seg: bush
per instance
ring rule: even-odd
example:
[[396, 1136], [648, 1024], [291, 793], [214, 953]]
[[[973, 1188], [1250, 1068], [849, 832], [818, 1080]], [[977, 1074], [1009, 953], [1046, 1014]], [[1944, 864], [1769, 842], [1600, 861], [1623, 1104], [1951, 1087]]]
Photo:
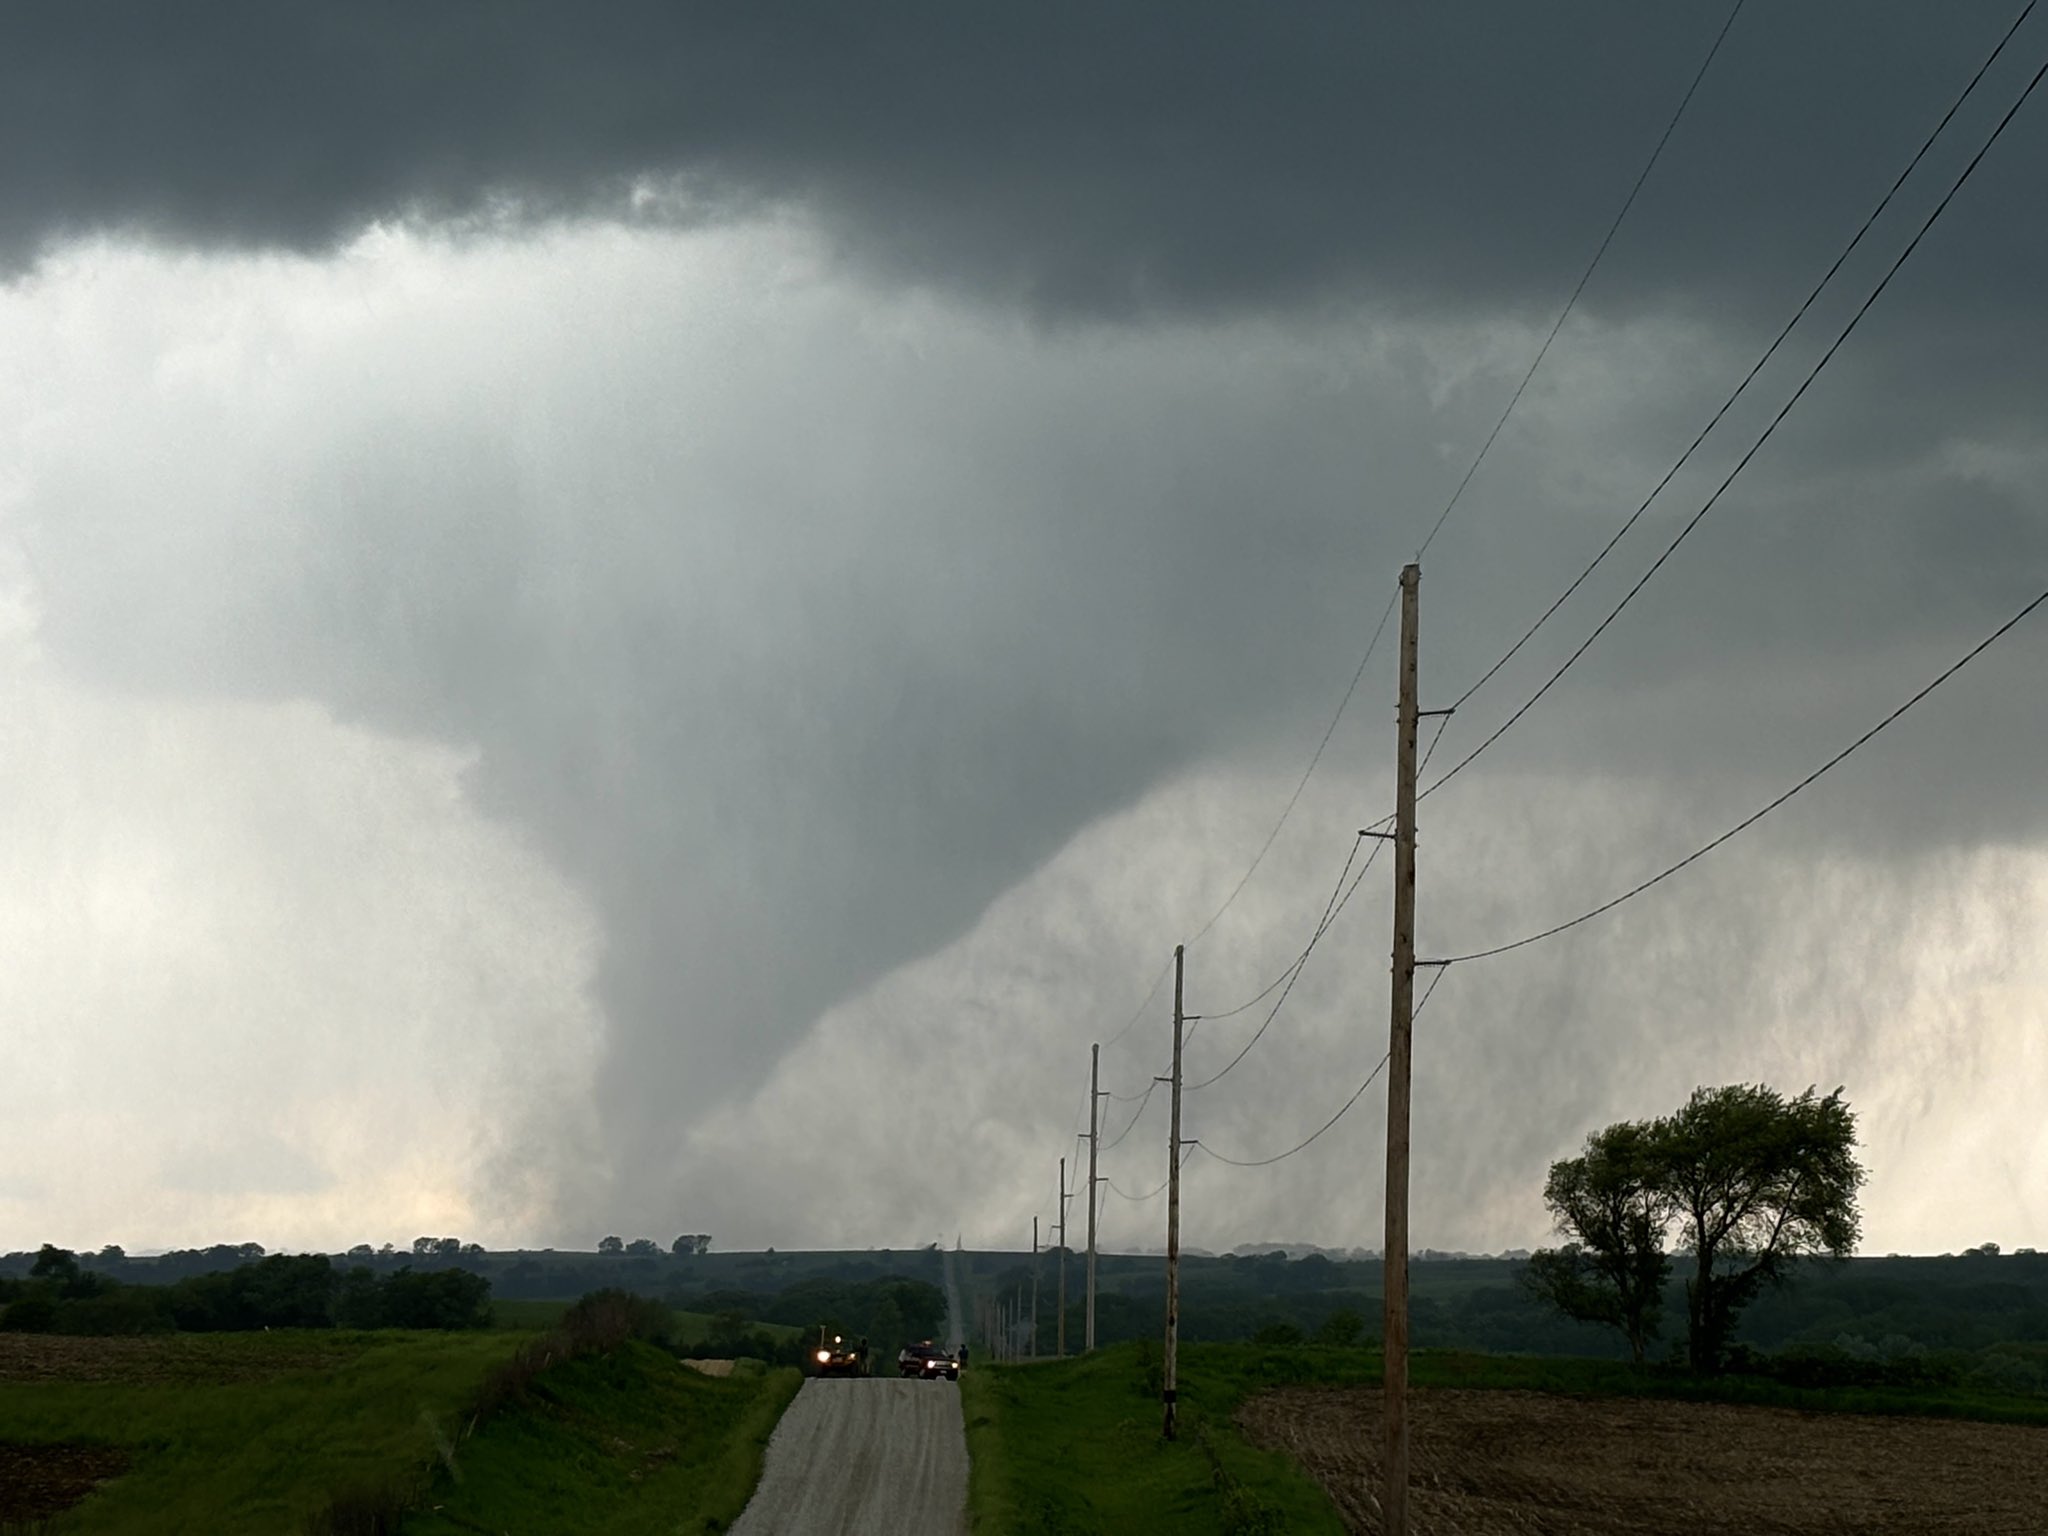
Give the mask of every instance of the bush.
[[44, 1333], [53, 1331], [58, 1314], [58, 1303], [52, 1287], [31, 1287], [26, 1289], [0, 1313], [0, 1331]]
[[423, 1479], [415, 1478], [365, 1484], [336, 1494], [307, 1522], [308, 1536], [398, 1536], [406, 1513], [420, 1501]]
[[1727, 1372], [1763, 1378], [1800, 1389], [1865, 1388], [1925, 1389], [1957, 1386], [1964, 1377], [1958, 1361], [1910, 1353], [1889, 1358], [1858, 1355], [1835, 1345], [1802, 1348], [1766, 1355], [1739, 1344], [1728, 1352]]
[[1364, 1321], [1357, 1312], [1349, 1308], [1342, 1308], [1330, 1315], [1317, 1331], [1315, 1339], [1318, 1344], [1334, 1347], [1349, 1348], [1359, 1345], [1365, 1331]]
[[455, 1330], [489, 1327], [491, 1320], [489, 1304], [490, 1281], [458, 1268], [417, 1273], [407, 1267], [386, 1278], [381, 1285], [381, 1317], [376, 1326], [392, 1328]]
[[615, 1349], [629, 1339], [640, 1339], [666, 1348], [671, 1347], [672, 1314], [665, 1304], [615, 1288], [608, 1288], [586, 1294], [564, 1313], [559, 1329], [580, 1348]]

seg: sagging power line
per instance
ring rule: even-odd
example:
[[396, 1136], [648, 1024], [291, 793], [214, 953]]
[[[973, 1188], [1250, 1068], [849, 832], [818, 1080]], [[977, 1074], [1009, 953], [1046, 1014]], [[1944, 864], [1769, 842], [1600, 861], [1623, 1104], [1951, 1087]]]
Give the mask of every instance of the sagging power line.
[[1744, 0], [1736, 0], [1708, 51], [1615, 216], [1502, 413], [1413, 556], [1419, 563], [1451, 514], [1512, 415], [1609, 248], [1699, 88], [1741, 10]]
[[1749, 388], [1855, 252], [2035, 8], [2039, 0], [2029, 0], [2024, 7], [1847, 243], [1755, 362], [1684, 451], [1594, 557], [1511, 646], [1453, 701], [1453, 709], [1463, 705], [1512, 660], [1595, 572], [1613, 550], [1632, 529]]
[[1452, 780], [1527, 715], [1573, 667], [1649, 583], [1727, 492], [1845, 344], [1956, 197], [2048, 72], [2045, 60], [1888, 269], [1753, 443], [1651, 565], [1550, 677], [1499, 726], [1420, 794], [1425, 798]]
[[2043, 591], [1984, 639], [1840, 751], [1763, 806], [1698, 849], [1623, 893], [1573, 918], [1514, 941], [1429, 962], [1444, 967], [1497, 956], [1564, 933], [1610, 911], [1668, 879], [1749, 828], [1803, 791], [1868, 743], [2025, 620], [2048, 599], [2048, 591]]

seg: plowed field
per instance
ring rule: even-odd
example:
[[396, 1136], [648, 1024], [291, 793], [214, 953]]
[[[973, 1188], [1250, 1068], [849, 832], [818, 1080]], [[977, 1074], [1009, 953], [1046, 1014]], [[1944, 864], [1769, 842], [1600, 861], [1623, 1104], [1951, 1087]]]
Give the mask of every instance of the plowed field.
[[132, 1337], [83, 1337], [0, 1332], [0, 1382], [120, 1383], [141, 1385], [222, 1383], [266, 1381], [289, 1374], [330, 1368], [361, 1350], [360, 1340], [349, 1336], [246, 1334], [179, 1334]]
[[[1411, 1528], [1420, 1536], [1629, 1536], [1712, 1530], [1791, 1536], [1951, 1536], [1976, 1532], [2034, 1536], [2048, 1530], [2048, 1428], [1624, 1398], [1581, 1399], [1526, 1391], [1420, 1390], [1411, 1397]], [[1258, 1395], [1240, 1409], [1237, 1422], [1254, 1443], [1293, 1454], [1329, 1492], [1352, 1531], [1378, 1533], [1381, 1425], [1377, 1390], [1290, 1388]]]
[[0, 1443], [0, 1525], [27, 1525], [47, 1519], [78, 1503], [102, 1481], [120, 1474], [129, 1462], [125, 1452], [105, 1446], [62, 1444], [23, 1446]]

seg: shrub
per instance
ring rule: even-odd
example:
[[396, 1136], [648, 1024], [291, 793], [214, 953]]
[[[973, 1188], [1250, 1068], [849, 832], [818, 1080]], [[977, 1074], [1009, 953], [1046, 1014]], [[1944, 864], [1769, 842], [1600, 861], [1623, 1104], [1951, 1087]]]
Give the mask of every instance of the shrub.
[[613, 1287], [586, 1294], [563, 1314], [560, 1330], [581, 1348], [614, 1349], [629, 1339], [639, 1339], [668, 1348], [671, 1342], [672, 1317], [667, 1305]]

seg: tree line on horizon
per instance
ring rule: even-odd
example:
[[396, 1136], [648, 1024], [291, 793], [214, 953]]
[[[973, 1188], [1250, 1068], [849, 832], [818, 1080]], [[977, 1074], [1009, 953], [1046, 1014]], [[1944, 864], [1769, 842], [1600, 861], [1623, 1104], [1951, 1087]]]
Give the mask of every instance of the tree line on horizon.
[[126, 1282], [87, 1267], [72, 1252], [45, 1244], [25, 1278], [0, 1277], [0, 1332], [120, 1335], [172, 1332], [252, 1331], [272, 1328], [461, 1329], [489, 1327], [491, 1282], [459, 1267], [379, 1274], [364, 1266], [337, 1268], [326, 1254], [272, 1255], [160, 1285]]

